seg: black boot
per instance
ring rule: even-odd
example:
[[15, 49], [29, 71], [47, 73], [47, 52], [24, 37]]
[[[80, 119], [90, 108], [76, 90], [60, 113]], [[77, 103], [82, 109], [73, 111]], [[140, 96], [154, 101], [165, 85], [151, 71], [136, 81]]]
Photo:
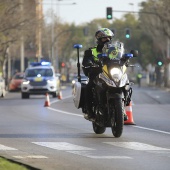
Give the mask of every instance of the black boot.
[[128, 119], [128, 117], [126, 113], [124, 111], [124, 121], [127, 121]]
[[95, 116], [91, 108], [87, 110], [88, 118], [89, 121], [95, 121]]

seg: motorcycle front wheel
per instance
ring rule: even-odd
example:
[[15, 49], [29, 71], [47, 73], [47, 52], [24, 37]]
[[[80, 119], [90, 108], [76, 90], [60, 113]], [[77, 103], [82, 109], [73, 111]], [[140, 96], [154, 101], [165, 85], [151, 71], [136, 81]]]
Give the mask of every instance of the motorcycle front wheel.
[[114, 100], [114, 105], [113, 103], [110, 105], [114, 106], [114, 111], [112, 112], [115, 112], [111, 115], [113, 115], [111, 119], [111, 124], [112, 134], [116, 137], [120, 137], [122, 135], [124, 122], [124, 105], [121, 99], [118, 99]]
[[96, 134], [103, 134], [105, 132], [106, 128], [107, 127], [101, 127], [94, 122], [91, 124], [93, 125], [93, 129]]

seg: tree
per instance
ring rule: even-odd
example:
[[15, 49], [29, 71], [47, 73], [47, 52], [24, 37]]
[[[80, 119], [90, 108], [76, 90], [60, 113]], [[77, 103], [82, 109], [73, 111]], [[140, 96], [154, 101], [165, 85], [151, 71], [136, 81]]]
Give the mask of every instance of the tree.
[[[7, 52], [7, 50], [10, 46], [10, 51], [12, 55], [11, 57], [20, 56], [19, 52], [20, 40], [22, 33], [24, 36], [25, 40], [25, 42], [29, 36], [30, 39], [30, 33], [32, 33], [35, 29], [34, 24], [35, 26], [35, 13], [32, 12], [32, 7], [31, 3], [34, 2], [35, 4], [34, 0], [26, 1], [22, 1], [24, 2], [22, 5], [20, 0], [7, 0], [3, 1], [1, 0], [0, 3], [0, 23], [1, 21], [0, 28], [0, 69], [2, 72], [2, 66], [6, 58]], [[23, 6], [24, 10], [21, 9], [21, 6]]]
[[[169, 38], [170, 40], [170, 28], [169, 30], [170, 24], [170, 17], [169, 19], [170, 11], [170, 5], [168, 0], [159, 0], [155, 1], [151, 0], [149, 0], [146, 2], [141, 4], [143, 8], [142, 8], [140, 16], [141, 28], [145, 31], [147, 35], [151, 37], [153, 41], [153, 47], [152, 49], [155, 53], [155, 58], [161, 57], [161, 59], [165, 64], [165, 71], [163, 72], [167, 73], [167, 69], [170, 61], [168, 57], [167, 59], [167, 38]], [[164, 75], [165, 79], [164, 83], [166, 87], [168, 84], [167, 79], [168, 81], [167, 75]]]

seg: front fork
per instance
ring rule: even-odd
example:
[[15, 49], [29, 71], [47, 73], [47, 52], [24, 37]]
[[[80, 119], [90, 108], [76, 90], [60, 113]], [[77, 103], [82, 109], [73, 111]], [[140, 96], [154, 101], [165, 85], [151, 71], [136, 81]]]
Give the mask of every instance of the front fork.
[[[112, 108], [111, 110], [110, 100], [114, 100], [113, 101], [117, 99], [120, 100], [120, 99], [123, 100], [124, 98], [123, 92], [121, 93], [115, 93], [113, 94], [108, 91], [106, 93], [107, 103], [108, 113], [107, 111], [108, 117], [107, 115], [108, 119], [112, 114], [115, 114], [115, 112], [116, 111], [112, 110], [114, 107], [113, 105]], [[116, 116], [114, 115], [113, 115], [114, 117]]]

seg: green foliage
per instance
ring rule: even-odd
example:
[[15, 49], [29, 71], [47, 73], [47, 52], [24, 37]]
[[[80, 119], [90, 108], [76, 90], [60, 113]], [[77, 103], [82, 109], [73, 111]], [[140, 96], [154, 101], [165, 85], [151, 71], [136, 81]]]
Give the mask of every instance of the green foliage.
[[[110, 23], [103, 15], [103, 19], [95, 19], [87, 23], [84, 23], [80, 25], [76, 25], [73, 23], [64, 23], [61, 19], [56, 16], [54, 26], [54, 33], [53, 38], [54, 42], [52, 42], [52, 24], [43, 22], [42, 27], [42, 55], [50, 59], [51, 59], [51, 50], [54, 45], [55, 56], [56, 54], [60, 60], [65, 61], [69, 61], [69, 58], [76, 59], [76, 55], [72, 45], [78, 43], [83, 45], [82, 51], [96, 45], [96, 41], [94, 36], [96, 31], [100, 28], [104, 27], [116, 30], [116, 34], [113, 40], [123, 42], [125, 46], [126, 52], [130, 52], [130, 50], [135, 49], [139, 51], [139, 57], [133, 60], [134, 62], [138, 62], [145, 68], [149, 63], [154, 64], [155, 62], [155, 58], [159, 55], [165, 56], [164, 52], [166, 47], [165, 40], [165, 30], [161, 29], [158, 30], [156, 26], [152, 26], [151, 24], [155, 25], [157, 20], [160, 20], [161, 14], [165, 14], [163, 20], [167, 25], [168, 14], [162, 9], [167, 8], [168, 10], [169, 2], [165, 8], [160, 4], [156, 2], [155, 9], [152, 9], [154, 5], [152, 1], [148, 0], [147, 2], [142, 4], [142, 8], [141, 11], [148, 11], [159, 12], [157, 17], [154, 15], [144, 14], [140, 14], [139, 20], [135, 15], [137, 14], [129, 13], [125, 14], [121, 19], [110, 20]], [[2, 50], [1, 57], [1, 62], [3, 62], [5, 56], [2, 57], [4, 50], [9, 44], [4, 47], [1, 42], [7, 42], [11, 39], [10, 43], [14, 48], [13, 52], [11, 57], [15, 56], [19, 56], [19, 46], [18, 42], [21, 29], [24, 34], [25, 45], [26, 51], [30, 49], [30, 43], [33, 43], [33, 51], [36, 48], [35, 43], [35, 31], [30, 31], [28, 24], [34, 25], [35, 19], [33, 15], [31, 20], [26, 20], [29, 22], [24, 22], [26, 25], [26, 27], [16, 27], [16, 29], [10, 29], [5, 31], [5, 35], [1, 30], [7, 25], [10, 26], [11, 24], [16, 25], [21, 20], [20, 16], [17, 21], [18, 13], [15, 14], [12, 19], [8, 20], [2, 11], [7, 8], [9, 12], [10, 6], [1, 6], [5, 4], [1, 2], [0, 5], [0, 19], [2, 18], [6, 25], [1, 24], [0, 31], [0, 53]], [[130, 38], [125, 38], [125, 32], [126, 28], [130, 28]], [[85, 36], [83, 31], [85, 27], [88, 28], [88, 35]], [[165, 4], [166, 0], [157, 0]], [[19, 6], [16, 6], [15, 11], [20, 10]], [[162, 33], [164, 33], [164, 36], [161, 37]], [[24, 14], [25, 17], [28, 18], [28, 16]], [[31, 30], [35, 30], [34, 26]], [[161, 26], [160, 22], [157, 23]]]
[[169, 1], [165, 0], [159, 0], [155, 1], [149, 0], [146, 2], [141, 3], [142, 7], [141, 12], [139, 18], [140, 26], [142, 30], [146, 33], [146, 35], [152, 39], [152, 48], [151, 50], [155, 53], [153, 57], [157, 57], [158, 53], [162, 60], [166, 60], [167, 56], [166, 58], [167, 52], [166, 54], [167, 48], [167, 40], [168, 36], [170, 39], [170, 30], [169, 32], [170, 22], [169, 18], [170, 12], [170, 5]]
[[11, 162], [3, 158], [0, 158], [0, 170], [29, 170], [27, 168], [18, 164], [14, 163]]

